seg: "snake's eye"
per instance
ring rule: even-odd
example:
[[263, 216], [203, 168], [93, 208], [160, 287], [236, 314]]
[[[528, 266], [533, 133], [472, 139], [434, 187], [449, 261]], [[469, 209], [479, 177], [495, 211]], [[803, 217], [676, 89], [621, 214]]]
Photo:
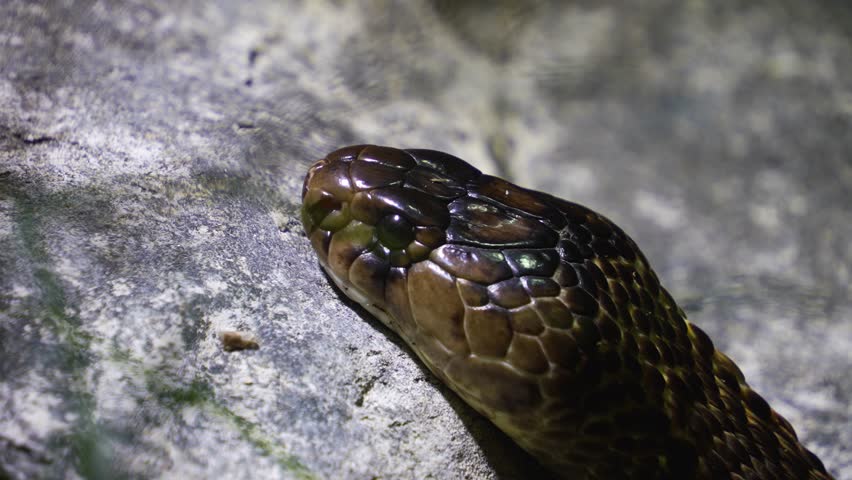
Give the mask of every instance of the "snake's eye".
[[392, 214], [384, 217], [379, 221], [376, 227], [377, 236], [380, 242], [388, 248], [393, 250], [404, 249], [414, 238], [414, 229], [410, 222], [400, 215], [396, 214]]

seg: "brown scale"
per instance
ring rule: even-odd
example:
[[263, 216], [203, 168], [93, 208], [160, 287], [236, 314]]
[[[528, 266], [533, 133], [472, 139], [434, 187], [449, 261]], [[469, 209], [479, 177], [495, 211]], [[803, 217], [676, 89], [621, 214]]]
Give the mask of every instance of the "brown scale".
[[304, 182], [302, 220], [321, 264], [345, 292], [364, 305], [404, 339], [432, 372], [558, 475], [578, 479], [830, 479], [820, 461], [799, 443], [791, 426], [745, 383], [742, 373], [682, 311], [661, 284], [636, 244], [617, 226], [588, 208], [484, 174], [460, 159], [441, 152], [360, 145], [342, 149], [313, 164]]

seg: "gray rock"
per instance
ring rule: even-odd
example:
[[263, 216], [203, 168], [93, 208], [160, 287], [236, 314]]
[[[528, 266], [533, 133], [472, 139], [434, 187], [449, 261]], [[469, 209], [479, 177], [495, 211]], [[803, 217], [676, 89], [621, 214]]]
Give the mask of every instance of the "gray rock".
[[[300, 185], [308, 163], [336, 147], [363, 142], [447, 150], [515, 181], [586, 204], [612, 218], [635, 238], [681, 305], [744, 370], [748, 379], [795, 427], [803, 440], [838, 478], [852, 478], [852, 289], [852, 164], [852, 9], [840, 1], [710, 2], [550, 2], [497, 2], [487, 11], [456, 2], [168, 2], [163, 0], [114, 2], [6, 0], [0, 8], [0, 477], [17, 478], [516, 478], [542, 474], [533, 461], [428, 374], [392, 334], [342, 299], [320, 272], [298, 221]], [[224, 352], [219, 336], [226, 331], [248, 332], [258, 340], [258, 350]]]

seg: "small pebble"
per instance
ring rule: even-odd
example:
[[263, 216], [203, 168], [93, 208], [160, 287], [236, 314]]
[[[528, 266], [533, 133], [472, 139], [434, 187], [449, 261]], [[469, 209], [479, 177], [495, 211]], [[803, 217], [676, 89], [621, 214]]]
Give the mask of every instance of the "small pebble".
[[253, 335], [247, 332], [231, 331], [220, 332], [220, 339], [224, 350], [228, 352], [246, 350], [255, 350], [259, 349], [259, 344]]

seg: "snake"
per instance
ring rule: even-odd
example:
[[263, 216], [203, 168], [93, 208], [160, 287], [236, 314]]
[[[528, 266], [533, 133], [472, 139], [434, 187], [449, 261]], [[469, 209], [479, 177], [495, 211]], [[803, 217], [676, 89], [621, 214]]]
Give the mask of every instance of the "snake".
[[427, 368], [476, 411], [487, 418], [559, 478], [598, 480], [623, 479], [831, 479], [820, 459], [800, 443], [791, 424], [749, 386], [737, 364], [717, 349], [707, 334], [689, 320], [662, 284], [635, 242], [617, 225], [590, 208], [483, 173], [458, 157], [435, 150], [356, 145], [338, 149], [311, 165], [303, 183], [301, 221], [321, 267], [340, 290], [400, 336]]

